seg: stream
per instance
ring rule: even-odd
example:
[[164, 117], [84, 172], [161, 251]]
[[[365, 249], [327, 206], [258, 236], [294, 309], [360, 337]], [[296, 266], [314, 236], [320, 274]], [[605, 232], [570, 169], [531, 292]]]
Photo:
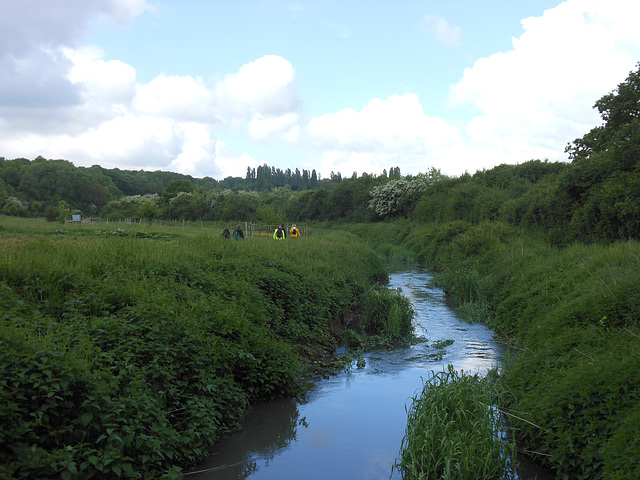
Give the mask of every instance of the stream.
[[502, 352], [490, 329], [483, 325], [464, 323], [448, 306], [445, 294], [439, 289], [429, 286], [431, 275], [421, 268], [390, 274], [389, 288], [401, 290], [412, 302], [416, 311], [415, 332], [425, 340], [410, 347], [387, 351], [375, 351], [365, 354], [366, 365], [317, 381], [304, 396], [256, 405], [247, 416], [242, 431], [230, 436], [214, 446], [207, 461], [192, 471], [185, 474], [185, 478], [202, 480], [249, 479], [256, 480], [281, 479], [389, 479], [400, 480], [401, 474], [391, 469], [399, 454], [407, 420], [407, 412], [413, 397], [421, 393], [424, 381], [450, 364], [468, 373], [485, 373], [500, 362]]

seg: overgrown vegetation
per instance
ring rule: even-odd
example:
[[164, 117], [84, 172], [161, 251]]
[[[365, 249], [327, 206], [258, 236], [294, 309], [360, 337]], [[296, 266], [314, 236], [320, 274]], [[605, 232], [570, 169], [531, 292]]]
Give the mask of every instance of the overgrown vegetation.
[[216, 233], [180, 236], [168, 230], [162, 235], [98, 235], [93, 226], [62, 232], [42, 222], [24, 221], [38, 226], [22, 226], [30, 235], [18, 234], [5, 227], [0, 238], [0, 476], [11, 478], [180, 478], [182, 468], [203, 460], [207, 447], [238, 426], [250, 403], [298, 393], [305, 364], [335, 351], [335, 331], [358, 310], [372, 284], [387, 278], [379, 259], [353, 235], [319, 234], [298, 242], [273, 242], [257, 239], [243, 241], [223, 240]]
[[414, 250], [419, 259], [436, 271], [435, 280], [464, 310], [467, 320], [486, 322], [509, 347], [500, 381], [507, 392], [501, 403], [523, 450], [531, 452], [536, 461], [553, 469], [559, 478], [610, 479], [639, 478], [640, 439], [640, 372], [637, 367], [640, 363], [640, 242], [630, 241], [599, 245], [572, 244], [566, 247], [551, 246], [543, 235], [497, 222], [486, 222], [476, 225], [466, 222], [417, 224], [395, 223], [354, 225], [349, 229], [369, 238], [389, 238], [396, 230], [408, 228], [409, 233], [397, 241]]
[[424, 385], [421, 394], [413, 398], [409, 408], [406, 434], [403, 439], [400, 456], [394, 466], [405, 480], [433, 479], [452, 480], [500, 479], [515, 478], [512, 462], [513, 452], [506, 449], [507, 444], [504, 439], [504, 422], [495, 405], [501, 394], [499, 385], [495, 380], [495, 372], [485, 377], [458, 372], [450, 365], [446, 370], [434, 374]]
[[384, 288], [372, 288], [363, 295], [362, 307], [356, 324], [351, 326], [345, 331], [344, 342], [348, 349], [347, 358], [356, 357], [358, 366], [362, 367], [364, 360], [361, 353], [378, 348], [394, 348], [401, 344], [409, 344], [415, 340], [412, 321], [415, 315], [415, 311], [409, 300], [398, 290], [391, 290]]

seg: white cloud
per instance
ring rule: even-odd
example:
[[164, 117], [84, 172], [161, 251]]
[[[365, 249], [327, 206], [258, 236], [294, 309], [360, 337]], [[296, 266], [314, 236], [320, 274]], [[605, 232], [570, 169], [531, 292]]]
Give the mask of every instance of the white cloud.
[[324, 151], [321, 170], [325, 176], [331, 171], [376, 173], [402, 163], [409, 169], [403, 173], [416, 173], [428, 169], [427, 159], [432, 159], [438, 150], [462, 141], [458, 130], [443, 119], [425, 115], [417, 94], [394, 95], [386, 99], [373, 99], [358, 112], [348, 109], [314, 118], [309, 123], [307, 131], [308, 136], [317, 147]]
[[279, 116], [266, 116], [260, 113], [256, 113], [251, 119], [248, 126], [248, 134], [253, 140], [265, 142], [272, 141], [280, 141], [292, 145], [298, 143], [302, 130], [300, 115], [293, 113], [284, 114]]
[[245, 177], [247, 169], [247, 167], [256, 168], [259, 164], [263, 163], [256, 160], [252, 156], [245, 152], [238, 156], [233, 154], [222, 141], [218, 140], [215, 152], [216, 158], [216, 162], [221, 171], [220, 178], [224, 178], [229, 176], [236, 177]]
[[66, 158], [81, 159], [82, 164], [97, 163], [108, 168], [115, 167], [137, 169], [166, 169], [172, 159], [176, 158], [181, 151], [181, 133], [176, 124], [169, 119], [158, 118], [126, 114], [102, 123], [99, 127], [90, 129], [79, 135], [73, 137], [67, 136], [60, 136], [53, 141], [50, 146], [52, 151], [58, 151], [65, 154]]
[[345, 109], [338, 112], [312, 118], [308, 126], [309, 135], [316, 145], [322, 148], [371, 152], [399, 153], [408, 151], [425, 153], [429, 150], [459, 140], [458, 130], [440, 118], [426, 116], [423, 112], [418, 96], [414, 94], [406, 95], [394, 95], [384, 100], [376, 98], [372, 100], [358, 112], [351, 109]]
[[216, 155], [215, 155], [217, 140], [208, 126], [202, 123], [190, 122], [181, 125], [182, 134], [181, 138], [182, 150], [169, 165], [168, 170], [196, 176], [219, 176], [220, 170], [216, 164]]
[[111, 0], [108, 4], [106, 16], [120, 26], [124, 28], [130, 27], [131, 24], [135, 18], [147, 11], [154, 11], [154, 7], [146, 2], [148, 0]]
[[138, 86], [136, 95], [133, 101], [133, 110], [141, 114], [172, 118], [176, 120], [209, 121], [215, 120], [213, 94], [201, 78], [196, 78], [189, 76], [166, 76], [162, 74], [147, 84]]
[[522, 21], [524, 32], [519, 38], [513, 40], [513, 50], [478, 60], [471, 68], [465, 69], [462, 79], [451, 88], [451, 101], [453, 105], [476, 108], [481, 113], [469, 122], [466, 132], [469, 137], [469, 147], [487, 148], [503, 154], [495, 156], [511, 158], [511, 163], [537, 158], [564, 159], [564, 146], [600, 123], [599, 115], [592, 107], [596, 100], [619, 84], [633, 68], [640, 52], [640, 31], [627, 18], [638, 18], [640, 3], [623, 0], [604, 2], [592, 0], [568, 0], [557, 7], [546, 11], [543, 16], [529, 18]]
[[66, 76], [73, 63], [63, 52], [64, 47], [74, 47], [90, 22], [97, 17], [103, 18], [122, 26], [129, 26], [134, 18], [149, 8], [144, 0], [19, 0], [0, 0], [0, 72], [0, 105], [6, 105], [62, 107], [77, 105], [81, 95]]
[[134, 68], [120, 61], [114, 60], [106, 61], [102, 59], [103, 51], [94, 47], [87, 47], [77, 50], [65, 49], [65, 55], [74, 63], [68, 75], [69, 80], [80, 90], [82, 98], [82, 104], [76, 108], [75, 116], [79, 120], [80, 128], [99, 125], [102, 121], [111, 119], [115, 115], [127, 110], [136, 92], [136, 72]]
[[295, 71], [291, 63], [282, 57], [274, 55], [267, 55], [242, 66], [237, 73], [225, 75], [215, 86], [214, 93], [217, 106], [223, 112], [234, 117], [242, 119], [250, 118], [256, 113], [273, 116], [284, 115], [301, 109], [301, 101], [295, 85]]
[[423, 32], [433, 37], [438, 42], [444, 44], [456, 45], [460, 43], [461, 29], [460, 27], [450, 24], [445, 18], [434, 15], [428, 15], [423, 19], [422, 26]]

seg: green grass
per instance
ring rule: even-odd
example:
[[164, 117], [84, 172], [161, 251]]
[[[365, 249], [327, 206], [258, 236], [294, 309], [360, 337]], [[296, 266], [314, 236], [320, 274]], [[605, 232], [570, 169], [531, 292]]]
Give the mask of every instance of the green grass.
[[[474, 223], [456, 221], [448, 223], [414, 224], [402, 238], [403, 245], [412, 249], [420, 260], [435, 271], [435, 280], [449, 295], [468, 320], [479, 320], [491, 326], [501, 340], [511, 348], [500, 380], [507, 392], [500, 406], [515, 415], [512, 419], [521, 449], [535, 452], [535, 460], [554, 470], [559, 478], [609, 479], [640, 478], [640, 421], [640, 372], [637, 367], [640, 363], [640, 243], [633, 241], [589, 245], [574, 244], [561, 248], [547, 244], [543, 235], [493, 222]], [[393, 224], [369, 225], [368, 239], [381, 239], [394, 230]]]
[[199, 463], [207, 454], [207, 447], [231, 430], [237, 429], [250, 403], [296, 394], [301, 388], [305, 362], [334, 349], [337, 344], [329, 329], [329, 321], [354, 316], [371, 286], [387, 277], [380, 259], [356, 236], [327, 232], [294, 241], [278, 242], [266, 239], [228, 240], [218, 238], [218, 232], [180, 231], [164, 226], [131, 226], [109, 231], [90, 225], [71, 225], [66, 229], [44, 222], [3, 218], [0, 246], [0, 475], [9, 478], [118, 478], [122, 476], [137, 478], [180, 477], [182, 468]]
[[452, 480], [500, 479], [515, 478], [511, 464], [512, 450], [502, 437], [503, 427], [501, 417], [494, 405], [499, 395], [499, 390], [492, 376], [484, 377], [460, 373], [450, 366], [445, 370], [435, 374], [426, 382], [420, 395], [413, 398], [409, 409], [406, 433], [402, 442], [401, 455], [394, 466], [405, 480], [433, 479]]

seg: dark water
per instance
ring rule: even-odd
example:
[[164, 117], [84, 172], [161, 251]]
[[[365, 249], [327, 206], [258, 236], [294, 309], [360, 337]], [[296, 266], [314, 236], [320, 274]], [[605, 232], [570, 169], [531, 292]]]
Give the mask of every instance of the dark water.
[[399, 288], [412, 302], [416, 310], [416, 333], [426, 339], [417, 345], [390, 352], [382, 351], [365, 354], [366, 365], [318, 382], [303, 398], [283, 400], [255, 406], [247, 418], [242, 431], [216, 445], [207, 462], [185, 476], [189, 479], [250, 479], [255, 480], [278, 479], [401, 479], [400, 474], [391, 470], [398, 456], [407, 421], [407, 410], [413, 397], [421, 392], [424, 381], [450, 364], [466, 372], [483, 374], [500, 362], [501, 348], [494, 340], [490, 328], [461, 321], [448, 306], [443, 291], [427, 287], [431, 276], [422, 269], [390, 274], [390, 288]]

